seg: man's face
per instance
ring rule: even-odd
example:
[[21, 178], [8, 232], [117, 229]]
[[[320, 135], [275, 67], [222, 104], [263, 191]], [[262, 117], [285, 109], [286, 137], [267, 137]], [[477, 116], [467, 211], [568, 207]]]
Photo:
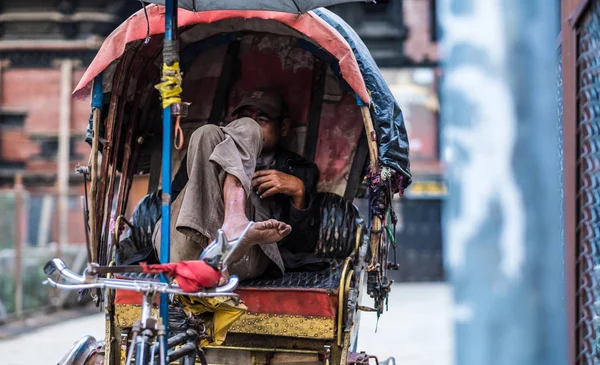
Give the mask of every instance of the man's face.
[[285, 137], [287, 135], [289, 127], [289, 120], [285, 119], [282, 121], [277, 120], [270, 117], [255, 106], [247, 106], [242, 108], [237, 115], [237, 118], [248, 117], [256, 121], [261, 126], [263, 133], [263, 148], [262, 152], [270, 152], [274, 150], [281, 137]]

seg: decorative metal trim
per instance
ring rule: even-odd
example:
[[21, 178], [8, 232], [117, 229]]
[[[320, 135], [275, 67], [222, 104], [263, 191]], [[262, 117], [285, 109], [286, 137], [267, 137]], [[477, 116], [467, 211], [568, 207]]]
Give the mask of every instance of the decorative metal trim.
[[[133, 326], [134, 322], [138, 321], [141, 317], [142, 311], [142, 306], [133, 304], [121, 304], [123, 305], [116, 304], [114, 310], [114, 316], [116, 325], [120, 328], [128, 328]], [[158, 308], [151, 308], [151, 315], [154, 319], [159, 317], [159, 312]]]
[[340, 284], [338, 292], [338, 303], [337, 326], [337, 345], [341, 347], [341, 343], [342, 339], [341, 336], [343, 328], [343, 318], [344, 308], [346, 304], [348, 296], [345, 292], [345, 288], [348, 286], [346, 282], [352, 278], [348, 273], [354, 273], [353, 269], [350, 268], [354, 266], [351, 257], [346, 258], [340, 279]]
[[307, 316], [266, 314], [262, 313], [246, 313], [231, 327], [230, 332], [237, 333], [279, 336], [302, 338], [332, 340], [335, 336], [335, 318]]
[[230, 350], [237, 351], [250, 351], [261, 352], [284, 353], [291, 353], [312, 354], [319, 354], [323, 352], [315, 350], [290, 349], [274, 348], [251, 347], [237, 346], [216, 346], [210, 345], [203, 348], [208, 349]]
[[355, 237], [355, 241], [354, 259], [356, 262], [359, 258], [361, 245], [365, 242], [363, 237], [362, 234], [362, 224], [358, 224], [356, 230]]

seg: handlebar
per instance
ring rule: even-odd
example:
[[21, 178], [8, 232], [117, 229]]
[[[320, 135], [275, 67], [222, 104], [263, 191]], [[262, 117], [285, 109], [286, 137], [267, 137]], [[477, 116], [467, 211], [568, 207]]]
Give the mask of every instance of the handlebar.
[[48, 276], [52, 275], [54, 272], [58, 271], [62, 277], [69, 281], [77, 283], [85, 283], [85, 277], [74, 272], [67, 267], [63, 260], [58, 258], [54, 258], [47, 263], [44, 267], [44, 273]]
[[[161, 293], [190, 296], [195, 297], [213, 297], [222, 296], [239, 297], [239, 295], [232, 292], [237, 288], [240, 279], [236, 276], [231, 276], [227, 284], [221, 287], [213, 288], [191, 293], [183, 291], [176, 285], [154, 281], [137, 279], [132, 280], [108, 278], [100, 277], [96, 274], [89, 272], [89, 268], [85, 270], [83, 275], [79, 275], [68, 268], [62, 259], [54, 258], [47, 263], [44, 267], [44, 272], [48, 277], [43, 283], [56, 288], [70, 290], [95, 289], [116, 289], [147, 293]], [[60, 283], [49, 277], [57, 271], [68, 283]]]

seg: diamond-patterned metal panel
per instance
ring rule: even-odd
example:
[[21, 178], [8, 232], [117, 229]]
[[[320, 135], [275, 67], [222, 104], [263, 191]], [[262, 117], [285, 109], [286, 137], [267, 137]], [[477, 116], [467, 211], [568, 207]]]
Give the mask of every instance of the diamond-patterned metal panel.
[[600, 364], [600, 360], [595, 354], [598, 332], [593, 324], [598, 320], [600, 292], [598, 282], [600, 271], [600, 214], [600, 1], [594, 1], [578, 29], [578, 112], [577, 139], [577, 179], [578, 190], [577, 199], [577, 266], [578, 274], [577, 317], [578, 347], [577, 351], [578, 364]]

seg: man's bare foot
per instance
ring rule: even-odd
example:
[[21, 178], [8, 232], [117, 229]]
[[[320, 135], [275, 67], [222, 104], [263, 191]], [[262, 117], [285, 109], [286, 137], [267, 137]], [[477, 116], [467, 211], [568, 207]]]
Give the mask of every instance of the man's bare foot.
[[[274, 219], [270, 219], [262, 222], [255, 222], [246, 235], [244, 239], [243, 244], [248, 247], [258, 244], [265, 244], [278, 242], [291, 232], [291, 227], [283, 222], [278, 221]], [[249, 221], [244, 215], [239, 217], [231, 217], [226, 221], [224, 223], [222, 228], [228, 240], [232, 240], [237, 239], [248, 225]]]
[[291, 226], [283, 222], [274, 219], [270, 219], [262, 222], [255, 222], [244, 239], [250, 244], [256, 243], [254, 244], [267, 243], [274, 243], [279, 241], [291, 233]]

